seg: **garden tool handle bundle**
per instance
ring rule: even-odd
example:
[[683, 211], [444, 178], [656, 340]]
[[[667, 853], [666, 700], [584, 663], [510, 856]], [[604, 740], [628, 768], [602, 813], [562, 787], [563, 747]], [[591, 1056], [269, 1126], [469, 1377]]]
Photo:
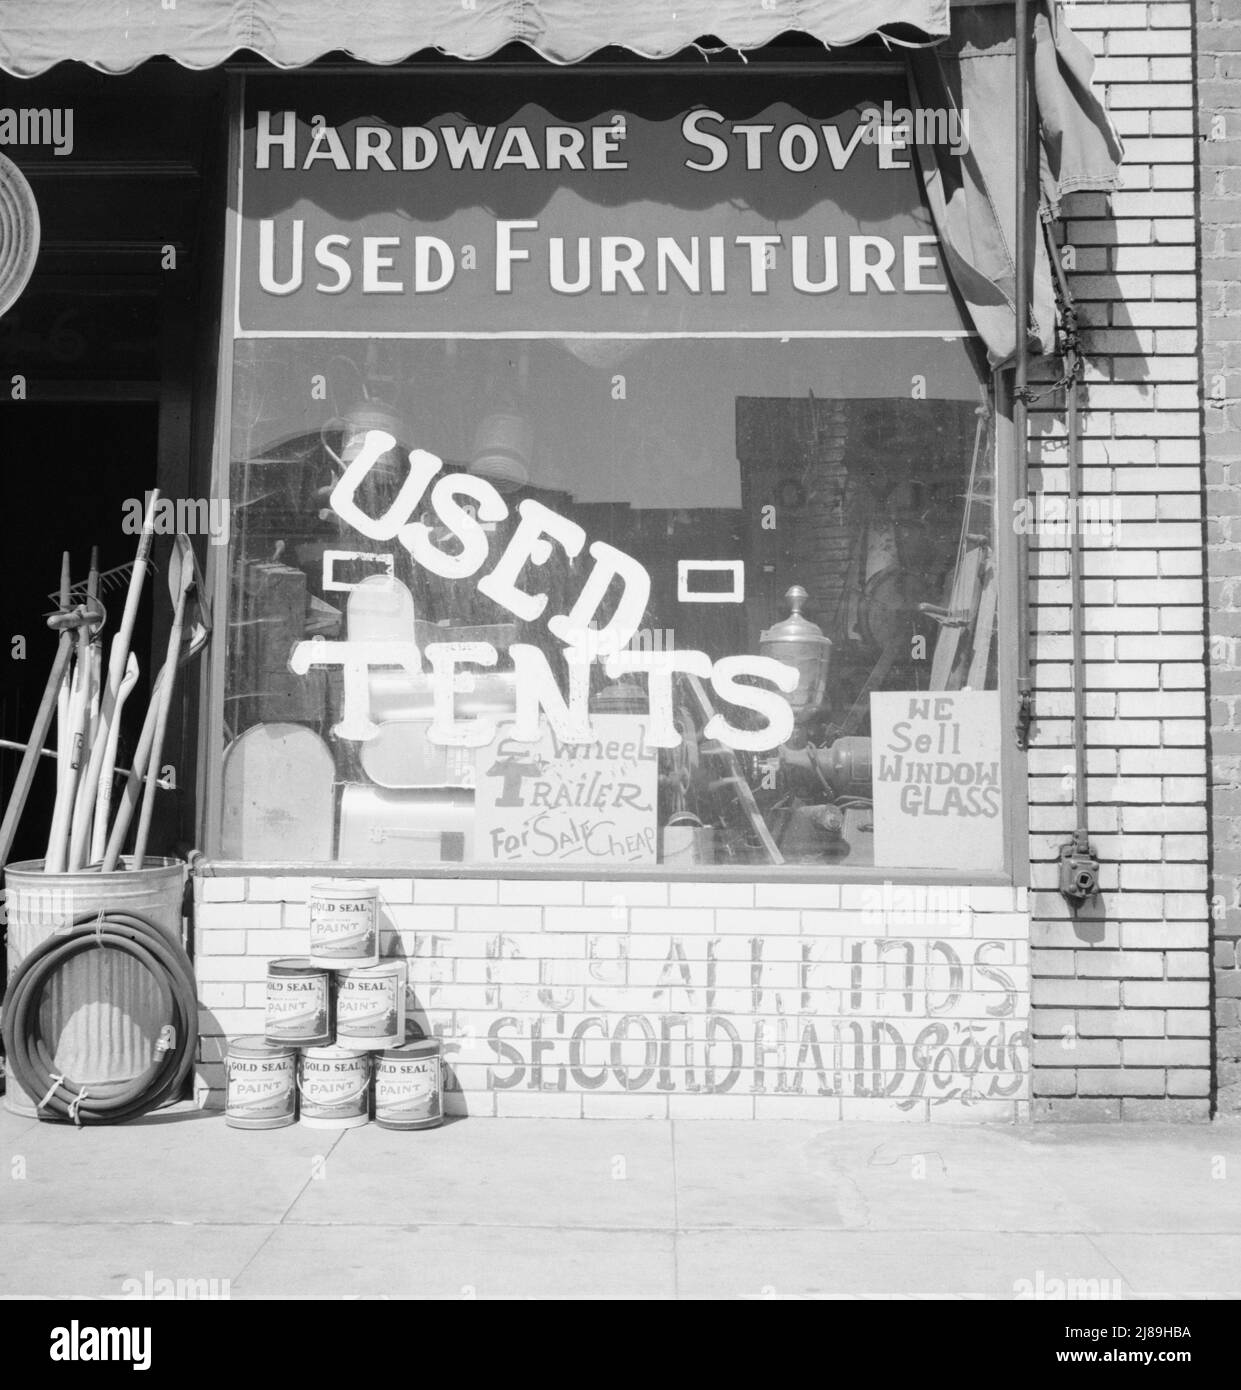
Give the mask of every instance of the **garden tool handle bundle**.
[[[41, 1118], [85, 1124], [117, 1123], [138, 1117], [177, 1093], [192, 1067], [197, 1043], [197, 1002], [193, 968], [184, 951], [144, 917], [122, 912], [86, 912], [76, 917], [71, 931], [47, 938], [24, 958], [9, 984], [3, 1020], [3, 1042], [15, 1079], [35, 1100]], [[79, 954], [94, 949], [120, 950], [133, 958], [151, 974], [160, 996], [162, 1016], [167, 1020], [155, 1045], [155, 1057], [143, 1073], [129, 1082], [100, 1085], [98, 1095], [90, 1084], [60, 1073], [40, 1029], [40, 1010], [44, 995], [55, 975]]]
[[[68, 701], [63, 730], [67, 739], [64, 749], [58, 749], [57, 791], [49, 843], [49, 871], [62, 871], [67, 850], [66, 840], [77, 778], [76, 767], [85, 730], [84, 720], [87, 715], [89, 657], [83, 659], [82, 652], [89, 652], [91, 626], [99, 622], [103, 611], [96, 602], [88, 602], [51, 616], [49, 626], [60, 632], [60, 642], [44, 697], [47, 707], [41, 706], [27, 748], [27, 756], [34, 767], [50, 726], [53, 708], [59, 705], [61, 686], [66, 683], [75, 646], [79, 653]], [[19, 782], [10, 801], [10, 812], [16, 807], [16, 816], [20, 816], [29, 787]], [[5, 863], [11, 846], [11, 839], [3, 845]]]
[[[174, 605], [174, 618], [166, 658], [152, 684], [147, 712], [107, 842], [102, 867], [104, 873], [115, 871], [140, 797], [146, 809], [159, 782], [162, 749], [177, 669], [201, 651], [210, 635], [210, 612], [203, 595], [201, 578], [188, 537], [178, 534], [169, 572], [169, 591]], [[146, 831], [140, 825], [133, 858], [136, 863], [145, 852], [150, 815], [148, 810]], [[194, 596], [194, 618], [188, 616], [190, 594]]]
[[[64, 556], [57, 610], [47, 622], [59, 635], [57, 652], [29, 739], [18, 747], [25, 753], [0, 828], [0, 870], [7, 863], [41, 756], [56, 759], [56, 794], [43, 868], [46, 873], [77, 872], [101, 860], [104, 873], [116, 870], [135, 811], [142, 803], [133, 857], [140, 868], [144, 860], [152, 821], [164, 742], [170, 719], [177, 668], [203, 649], [210, 632], [210, 617], [192, 544], [184, 534], [175, 534], [168, 575], [173, 617], [166, 659], [151, 686], [150, 701], [122, 800], [109, 827], [122, 709], [138, 678], [137, 660], [131, 648], [143, 586], [148, 572], [160, 494], [150, 491], [136, 557], [132, 564], [100, 574], [97, 551], [92, 551], [89, 577], [84, 583], [70, 584], [68, 553]], [[127, 591], [122, 616], [110, 649], [106, 679], [102, 671], [102, 644], [98, 637], [107, 615], [97, 595], [109, 576], [127, 575]], [[44, 748], [54, 717], [58, 728], [55, 754]]]
[[100, 720], [101, 737], [96, 737], [91, 749], [89, 762], [83, 773], [73, 816], [72, 855], [67, 866], [71, 869], [83, 868], [94, 838], [91, 823], [96, 805], [98, 788], [105, 761], [111, 726], [118, 717], [117, 703], [125, 676], [139, 604], [149, 562], [154, 532], [154, 520], [159, 494], [154, 490], [150, 495], [135, 561], [118, 630], [110, 649], [106, 688], [103, 693]]

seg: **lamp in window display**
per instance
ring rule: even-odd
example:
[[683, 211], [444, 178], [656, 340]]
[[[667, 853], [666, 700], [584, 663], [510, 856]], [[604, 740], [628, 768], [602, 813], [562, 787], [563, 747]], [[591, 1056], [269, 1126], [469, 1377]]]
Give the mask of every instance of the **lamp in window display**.
[[763, 632], [760, 639], [760, 654], [796, 667], [799, 675], [797, 688], [787, 697], [793, 709], [797, 725], [802, 728], [819, 717], [824, 701], [832, 645], [819, 626], [803, 616], [802, 609], [810, 596], [803, 587], [795, 584], [785, 594], [791, 610], [788, 617]]

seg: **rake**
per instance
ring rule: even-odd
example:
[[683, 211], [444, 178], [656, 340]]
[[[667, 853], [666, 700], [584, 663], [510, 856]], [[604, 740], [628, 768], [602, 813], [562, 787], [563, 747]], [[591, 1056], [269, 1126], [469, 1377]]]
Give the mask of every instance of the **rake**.
[[[97, 575], [97, 595], [101, 597], [107, 593], [123, 589], [127, 590], [135, 568], [135, 561], [130, 560]], [[68, 603], [71, 607], [86, 600], [90, 580], [82, 580], [70, 586], [68, 592]], [[155, 577], [159, 574], [158, 568], [148, 560], [146, 564], [146, 572]], [[60, 599], [60, 591], [53, 591], [46, 596], [50, 601], [59, 605]]]

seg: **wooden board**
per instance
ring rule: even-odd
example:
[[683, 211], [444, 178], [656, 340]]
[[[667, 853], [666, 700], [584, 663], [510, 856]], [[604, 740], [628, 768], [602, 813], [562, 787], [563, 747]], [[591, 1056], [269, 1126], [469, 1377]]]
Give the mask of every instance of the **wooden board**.
[[985, 569], [977, 619], [973, 634], [973, 651], [966, 682], [971, 689], [985, 689], [995, 637], [995, 625], [998, 597], [998, 575], [993, 555], [988, 561]]
[[967, 620], [971, 620], [977, 609], [980, 581], [980, 571], [983, 554], [981, 547], [973, 547], [966, 552], [956, 573], [948, 605], [948, 621], [942, 627], [935, 646], [929, 687], [932, 691], [952, 688], [952, 677], [965, 627], [958, 624], [962, 614], [968, 615]]

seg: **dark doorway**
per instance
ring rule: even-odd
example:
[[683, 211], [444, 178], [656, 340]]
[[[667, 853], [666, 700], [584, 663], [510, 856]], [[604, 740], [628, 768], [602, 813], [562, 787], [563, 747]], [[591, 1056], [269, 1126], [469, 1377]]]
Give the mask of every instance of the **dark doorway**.
[[[101, 570], [107, 571], [132, 560], [137, 540], [123, 529], [126, 500], [141, 497], [156, 481], [158, 408], [154, 402], [0, 402], [0, 456], [4, 461], [2, 492], [5, 530], [0, 552], [0, 738], [25, 743], [54, 659], [57, 639], [45, 624], [59, 580], [61, 552], [70, 551], [74, 581], [86, 579], [91, 545], [99, 546]], [[152, 595], [165, 581], [161, 574], [146, 584], [132, 646], [142, 672], [124, 710], [118, 765], [126, 767], [144, 715], [149, 684]], [[18, 832], [10, 862], [43, 857], [55, 794], [54, 762], [42, 759]], [[124, 605], [124, 586], [103, 594], [108, 619], [102, 633], [105, 660]], [[22, 754], [0, 749], [0, 791], [6, 805]], [[47, 745], [55, 746], [55, 725]]]

